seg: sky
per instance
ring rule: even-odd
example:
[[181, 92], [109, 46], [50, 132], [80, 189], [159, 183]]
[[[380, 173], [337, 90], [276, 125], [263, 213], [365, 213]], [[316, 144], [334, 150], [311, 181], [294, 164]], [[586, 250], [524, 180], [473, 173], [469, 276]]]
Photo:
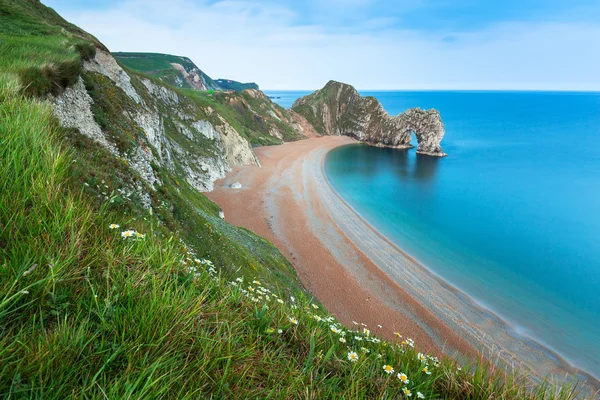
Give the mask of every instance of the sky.
[[68, 20], [94, 35], [112, 51], [159, 52], [189, 57], [197, 66], [214, 79], [223, 78], [255, 82], [267, 90], [311, 90], [319, 88], [331, 79], [348, 83], [362, 90], [600, 90], [600, 0], [251, 0], [41, 0]]

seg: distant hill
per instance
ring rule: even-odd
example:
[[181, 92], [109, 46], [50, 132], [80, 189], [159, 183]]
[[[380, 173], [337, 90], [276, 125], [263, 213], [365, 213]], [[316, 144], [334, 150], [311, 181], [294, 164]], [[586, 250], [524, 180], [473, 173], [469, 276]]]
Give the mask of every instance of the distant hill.
[[259, 86], [253, 82], [247, 83], [243, 83], [232, 80], [226, 79], [218, 79], [214, 81], [219, 85], [219, 86], [225, 90], [231, 90], [240, 91], [248, 89], [254, 89], [258, 90]]
[[240, 91], [246, 89], [258, 89], [258, 85], [254, 83], [243, 83], [227, 79], [214, 80], [197, 67], [190, 59], [186, 57], [155, 53], [119, 52], [113, 54], [122, 64], [131, 69], [155, 77], [172, 86], [180, 88], [203, 90], [231, 90]]

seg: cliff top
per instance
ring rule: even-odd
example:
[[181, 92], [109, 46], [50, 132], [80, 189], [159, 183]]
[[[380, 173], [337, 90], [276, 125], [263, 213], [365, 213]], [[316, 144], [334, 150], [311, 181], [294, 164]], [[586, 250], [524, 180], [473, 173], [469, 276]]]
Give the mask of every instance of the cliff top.
[[243, 83], [228, 79], [222, 79], [214, 80], [205, 73], [188, 57], [157, 53], [115, 52], [113, 54], [122, 64], [131, 69], [159, 79], [168, 84], [178, 88], [206, 90], [229, 90], [240, 91], [249, 88], [259, 89], [255, 83]]

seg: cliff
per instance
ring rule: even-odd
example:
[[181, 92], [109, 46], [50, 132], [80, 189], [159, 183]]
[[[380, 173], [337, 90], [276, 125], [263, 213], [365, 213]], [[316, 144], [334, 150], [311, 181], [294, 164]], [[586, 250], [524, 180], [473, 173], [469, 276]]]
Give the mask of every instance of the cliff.
[[413, 108], [395, 117], [389, 115], [375, 97], [363, 97], [351, 86], [340, 82], [330, 81], [323, 88], [297, 100], [292, 106], [292, 110], [305, 117], [321, 135], [348, 135], [371, 145], [401, 148], [411, 148], [411, 132], [415, 134], [418, 144], [417, 153], [422, 154], [441, 157], [446, 155], [441, 148], [440, 143], [444, 135], [444, 128], [439, 112], [433, 109], [425, 110], [418, 108]]
[[240, 91], [246, 89], [259, 89], [258, 85], [254, 83], [243, 83], [228, 79], [220, 79], [214, 80], [199, 68], [187, 57], [156, 53], [118, 52], [114, 52], [112, 55], [128, 68], [156, 78], [174, 87], [181, 88], [188, 88], [200, 90], [229, 90]]
[[229, 90], [240, 91], [248, 89], [254, 89], [258, 90], [259, 86], [253, 82], [243, 83], [229, 79], [216, 79], [215, 82], [219, 85], [222, 90]]
[[91, 59], [83, 61], [81, 72], [74, 83], [58, 94], [48, 97], [48, 101], [53, 105], [56, 115], [63, 126], [76, 129], [106, 148], [116, 157], [123, 159], [152, 187], [158, 180], [152, 165], [161, 166], [180, 174], [198, 191], [210, 191], [214, 181], [223, 177], [235, 165], [259, 165], [250, 145], [278, 144], [285, 140], [293, 140], [303, 137], [301, 128], [291, 124], [290, 112], [279, 108], [258, 91], [235, 93], [209, 93], [192, 90], [178, 90], [156, 79], [124, 69], [109, 52], [97, 46]]

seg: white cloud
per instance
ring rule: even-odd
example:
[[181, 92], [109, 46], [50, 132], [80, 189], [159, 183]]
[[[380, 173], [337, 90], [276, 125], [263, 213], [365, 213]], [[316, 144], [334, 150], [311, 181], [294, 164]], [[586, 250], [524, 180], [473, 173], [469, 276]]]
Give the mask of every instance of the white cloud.
[[[246, 1], [223, 1], [211, 4], [185, 0], [160, 1], [128, 0], [107, 10], [64, 13], [66, 18], [96, 36], [113, 51], [157, 52], [188, 56], [202, 69], [214, 78], [224, 77], [245, 81], [255, 81], [266, 89], [316, 89], [331, 79], [348, 82], [361, 89], [551, 89], [600, 90], [600, 55], [593, 50], [600, 41], [600, 25], [547, 23], [527, 24], [506, 23], [469, 33], [451, 32], [431, 34], [408, 30], [388, 29], [386, 21], [364, 21], [364, 29], [357, 25], [353, 30], [334, 31], [331, 27], [316, 25], [294, 25], [298, 18], [291, 10], [275, 5], [267, 6]], [[367, 1], [357, 0], [356, 4], [360, 6]]]

